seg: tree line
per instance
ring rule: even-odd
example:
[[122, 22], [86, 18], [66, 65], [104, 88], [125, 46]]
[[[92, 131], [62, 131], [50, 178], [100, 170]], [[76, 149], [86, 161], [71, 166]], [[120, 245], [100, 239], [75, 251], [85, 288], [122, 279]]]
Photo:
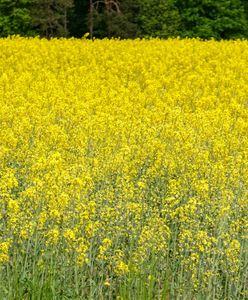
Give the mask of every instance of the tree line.
[[0, 0], [0, 36], [3, 37], [16, 34], [24, 36], [59, 37], [81, 37], [88, 32], [91, 38], [117, 37], [120, 38], [138, 38], [157, 37], [161, 38], [176, 37], [199, 37], [205, 39], [213, 38], [218, 39], [227, 39], [248, 38], [248, 0], [202, 0]]

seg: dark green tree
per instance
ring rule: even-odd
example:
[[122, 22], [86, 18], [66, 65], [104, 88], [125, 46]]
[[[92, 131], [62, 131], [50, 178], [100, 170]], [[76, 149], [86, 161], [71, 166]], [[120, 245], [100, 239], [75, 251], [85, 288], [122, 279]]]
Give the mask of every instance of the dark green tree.
[[68, 28], [70, 35], [75, 37], [80, 38], [87, 32], [89, 32], [88, 20], [89, 10], [89, 1], [87, 0], [74, 0], [74, 5], [72, 9], [70, 10]]
[[[248, 1], [246, 0], [242, 0], [242, 5], [243, 3], [246, 18], [247, 21], [248, 19]], [[247, 31], [247, 35], [248, 37], [248, 33]]]
[[138, 19], [139, 31], [139, 36], [153, 37], [157, 37], [166, 38], [172, 36], [177, 36], [179, 31], [181, 20], [178, 9], [174, 4], [174, 0], [139, 0], [139, 7], [140, 7]]
[[218, 39], [229, 39], [245, 37], [246, 36], [248, 27], [243, 4], [240, 0], [176, 0], [176, 4], [180, 13], [182, 19], [181, 36], [184, 37], [198, 37], [207, 39], [212, 37]]
[[137, 17], [139, 10], [139, 6], [137, 1], [131, 0], [113, 0], [101, 0], [103, 1], [92, 0], [93, 5], [93, 9], [90, 16], [89, 13], [89, 29], [93, 24], [93, 36], [101, 38], [106, 37], [132, 38], [137, 36], [138, 28], [137, 21]]
[[94, 36], [99, 37], [119, 37], [124, 38], [145, 37], [151, 36], [165, 38], [171, 36], [177, 36], [180, 28], [180, 16], [177, 8], [174, 4], [174, 0], [118, 0], [120, 1], [105, 0], [99, 1], [95, 0], [91, 0], [93, 4], [94, 9], [90, 18], [92, 23], [92, 18], [94, 21]]
[[23, 35], [30, 35], [35, 34], [31, 27], [30, 4], [32, 0], [0, 0], [0, 36], [4, 37], [5, 36], [16, 34]]
[[69, 36], [82, 37], [86, 32], [90, 32], [92, 36], [99, 38], [110, 37], [130, 38], [141, 37], [159, 37], [164, 38], [177, 36], [186, 37], [199, 37], [205, 39], [212, 38], [219, 39], [248, 38], [248, 0], [202, 0], [0, 0], [0, 36], [6, 36], [16, 34], [25, 35], [33, 35], [37, 34], [48, 37], [57, 36]]
[[32, 23], [34, 27], [41, 36], [51, 37], [56, 36], [61, 37], [65, 37], [69, 35], [68, 26], [68, 15], [69, 11], [73, 6], [73, 0], [32, 0]]

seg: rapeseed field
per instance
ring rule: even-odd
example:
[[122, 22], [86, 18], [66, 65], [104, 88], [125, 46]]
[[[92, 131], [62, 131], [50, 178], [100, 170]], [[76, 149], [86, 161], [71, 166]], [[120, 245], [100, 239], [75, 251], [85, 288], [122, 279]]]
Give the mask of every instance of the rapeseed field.
[[248, 299], [248, 41], [201, 41], [196, 39], [142, 40], [108, 40], [46, 39], [13, 37], [0, 40], [0, 299], [12, 300], [65, 299], [152, 299]]

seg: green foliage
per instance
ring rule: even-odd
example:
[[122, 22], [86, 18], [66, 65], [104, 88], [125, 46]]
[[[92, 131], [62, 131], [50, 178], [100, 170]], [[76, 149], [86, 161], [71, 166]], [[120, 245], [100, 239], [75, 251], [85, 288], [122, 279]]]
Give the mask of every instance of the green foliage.
[[[248, 1], [247, 0], [243, 0], [241, 1], [242, 3], [244, 8], [246, 20], [248, 20]], [[248, 36], [248, 32], [246, 32], [247, 34]]]
[[73, 37], [81, 38], [87, 31], [88, 33], [88, 20], [87, 22], [88, 14], [88, 4], [89, 6], [88, 0], [74, 0], [74, 4], [73, 8], [69, 11], [68, 22], [68, 28], [70, 35], [75, 36]]
[[68, 13], [69, 9], [73, 7], [73, 0], [32, 0], [32, 10], [31, 8], [32, 16], [32, 23], [35, 28], [39, 33], [42, 36], [50, 37], [55, 36], [68, 36], [69, 33], [67, 25], [68, 21]]
[[180, 35], [183, 37], [198, 37], [207, 39], [212, 37], [216, 39], [226, 39], [241, 38], [247, 36], [247, 31], [248, 25], [243, 6], [240, 0], [191, 0], [176, 0], [176, 4], [179, 10], [182, 20], [182, 27]]
[[[117, 6], [113, 5], [111, 7], [107, 7], [104, 3], [100, 3], [100, 5], [94, 5], [94, 36], [101, 38], [106, 37], [133, 38], [137, 36], [138, 31], [137, 16], [139, 12], [139, 3], [135, 0], [123, 0], [121, 1], [116, 1]], [[97, 4], [98, 0], [93, 3]]]
[[16, 34], [25, 35], [31, 35], [35, 33], [31, 29], [31, 23], [30, 8], [30, 0], [0, 0], [0, 36], [4, 37], [10, 35]]
[[173, 0], [163, 1], [165, 0], [139, 0], [140, 9], [140, 13], [138, 18], [139, 26], [139, 30], [140, 36], [148, 36], [166, 38], [172, 36], [177, 36], [180, 24], [180, 16], [178, 10], [175, 6]]
[[[183, 37], [199, 37], [205, 39], [213, 38], [218, 39], [225, 39], [248, 38], [248, 0], [202, 0], [114, 0], [110, 1], [104, 0], [0, 0], [0, 36], [4, 37], [9, 35], [18, 34], [23, 36], [38, 35], [48, 37], [59, 36], [69, 37], [67, 36], [81, 37], [87, 32], [91, 32], [93, 37], [99, 38], [110, 37], [130, 38], [143, 37], [156, 37], [165, 38], [178, 36]], [[93, 3], [93, 8], [90, 14], [90, 3]]]

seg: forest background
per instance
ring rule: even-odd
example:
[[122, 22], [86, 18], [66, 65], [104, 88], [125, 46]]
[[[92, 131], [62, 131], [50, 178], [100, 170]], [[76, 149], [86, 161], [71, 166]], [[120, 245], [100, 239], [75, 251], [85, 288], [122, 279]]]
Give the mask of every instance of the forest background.
[[0, 37], [5, 37], [11, 35], [50, 37], [75, 37], [80, 38], [89, 32], [89, 38], [103, 38], [107, 37], [126, 38], [142, 38], [157, 37], [161, 38], [176, 37], [199, 37], [203, 39], [240, 39], [248, 37], [248, 0], [128, 0], [0, 0]]

